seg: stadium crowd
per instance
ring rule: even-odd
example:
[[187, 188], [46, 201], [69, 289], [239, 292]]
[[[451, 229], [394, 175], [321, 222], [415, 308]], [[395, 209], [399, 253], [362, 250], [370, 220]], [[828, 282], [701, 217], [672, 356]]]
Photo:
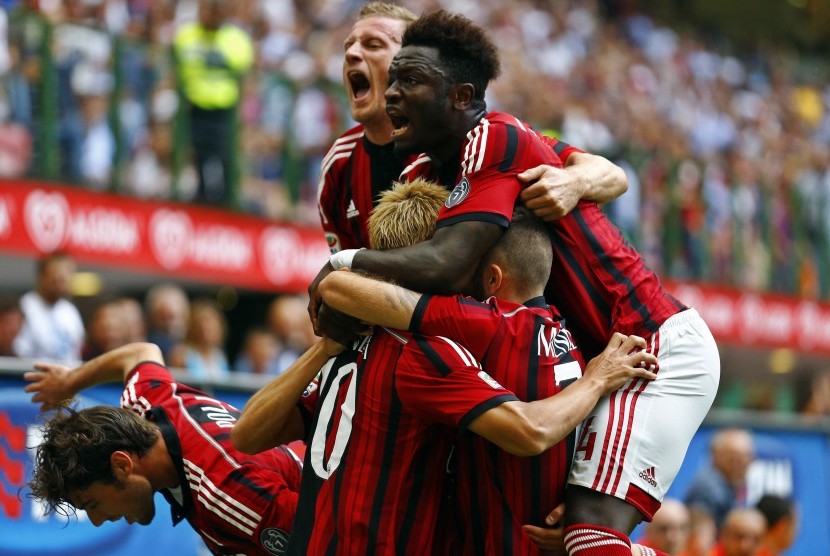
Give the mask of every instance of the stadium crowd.
[[[827, 247], [830, 200], [830, 96], [826, 83], [827, 67], [781, 50], [743, 52], [688, 31], [677, 32], [642, 14], [622, 10], [616, 2], [480, 2], [411, 0], [401, 3], [419, 12], [438, 7], [462, 11], [487, 26], [502, 49], [505, 72], [489, 93], [488, 104], [494, 109], [511, 112], [581, 148], [609, 156], [629, 171], [629, 192], [607, 209], [657, 272], [670, 278], [703, 280], [748, 289], [825, 298], [830, 290], [830, 261]], [[148, 197], [191, 199], [198, 189], [199, 174], [181, 145], [188, 124], [178, 117], [175, 67], [170, 52], [178, 28], [196, 18], [198, 1], [84, 0], [11, 1], [0, 8], [0, 135], [0, 175], [30, 175], [55, 167], [52, 178]], [[238, 203], [243, 209], [274, 217], [315, 224], [318, 169], [330, 142], [351, 123], [341, 84], [342, 41], [361, 1], [306, 2], [265, 0], [233, 3], [227, 16], [253, 40], [255, 62], [244, 78], [238, 106]], [[51, 56], [43, 57], [45, 41], [51, 43]]]

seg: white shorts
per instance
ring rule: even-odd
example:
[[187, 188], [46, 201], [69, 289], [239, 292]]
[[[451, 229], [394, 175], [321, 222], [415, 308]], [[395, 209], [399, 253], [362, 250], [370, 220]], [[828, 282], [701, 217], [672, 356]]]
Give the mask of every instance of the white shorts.
[[634, 379], [601, 400], [577, 430], [577, 442], [569, 482], [625, 500], [642, 512], [650, 521], [679, 470], [690, 442], [711, 406], [715, 397], [720, 377], [720, 362], [717, 346], [708, 327], [696, 311], [689, 309], [670, 317], [648, 341], [648, 350], [656, 354], [659, 360], [656, 381]]

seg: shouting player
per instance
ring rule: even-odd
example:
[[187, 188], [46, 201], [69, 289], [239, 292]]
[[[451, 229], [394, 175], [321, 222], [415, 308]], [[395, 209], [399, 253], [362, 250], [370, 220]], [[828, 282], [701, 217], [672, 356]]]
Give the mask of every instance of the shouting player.
[[[385, 110], [384, 94], [389, 82], [388, 68], [393, 58], [400, 48], [402, 35], [408, 25], [418, 18], [410, 10], [390, 3], [372, 1], [363, 6], [344, 44], [343, 80], [348, 96], [352, 118], [359, 123], [336, 140], [323, 161], [318, 189], [318, 203], [322, 225], [332, 252], [353, 248], [368, 247], [367, 219], [381, 192], [391, 187], [404, 168], [406, 159], [395, 155], [392, 140], [393, 127]], [[552, 220], [566, 213], [583, 197], [599, 202], [607, 202], [623, 193], [628, 188], [623, 170], [602, 157], [582, 152], [554, 139], [546, 139], [565, 161], [565, 169], [548, 166], [540, 166], [520, 176], [529, 182], [536, 182], [522, 192], [523, 198], [540, 217]]]

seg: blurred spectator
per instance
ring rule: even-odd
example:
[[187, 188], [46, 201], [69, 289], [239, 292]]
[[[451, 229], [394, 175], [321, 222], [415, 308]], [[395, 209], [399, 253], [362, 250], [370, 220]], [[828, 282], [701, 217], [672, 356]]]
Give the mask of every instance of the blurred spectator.
[[36, 284], [35, 289], [26, 293], [22, 296], [20, 304], [24, 317], [24, 324], [14, 343], [15, 352], [21, 357], [69, 362], [75, 362], [80, 360], [85, 331], [81, 316], [76, 306], [69, 300], [71, 279], [76, 267], [74, 261], [66, 254], [56, 253], [45, 257], [38, 262]]
[[315, 340], [313, 328], [308, 317], [307, 308], [307, 297], [293, 295], [285, 295], [277, 298], [270, 305], [267, 318], [268, 326], [282, 346], [282, 350], [278, 358], [277, 369], [277, 374], [282, 373], [303, 353], [313, 344]]
[[765, 517], [757, 510], [753, 508], [735, 508], [729, 512], [725, 518], [719, 536], [719, 540], [710, 556], [756, 556], [761, 545], [761, 541], [766, 529]]
[[187, 295], [182, 288], [174, 284], [161, 284], [151, 288], [146, 294], [144, 303], [147, 323], [147, 341], [154, 343], [159, 346], [165, 359], [169, 359], [173, 348], [184, 340], [190, 311], [189, 301]]
[[7, 357], [16, 356], [13, 344], [15, 339], [19, 333], [23, 324], [23, 315], [20, 309], [18, 298], [13, 296], [4, 296], [0, 298], [0, 356]]
[[666, 498], [658, 510], [654, 515], [652, 521], [646, 524], [644, 536], [637, 543], [644, 546], [667, 553], [671, 556], [681, 556], [684, 552], [689, 537], [690, 519], [689, 511], [683, 503], [676, 499]]
[[198, 380], [222, 380], [228, 378], [230, 369], [224, 349], [224, 345], [227, 332], [227, 324], [224, 316], [219, 307], [213, 301], [202, 299], [191, 302], [187, 331], [184, 342], [176, 347], [171, 354], [171, 366], [184, 368]]
[[279, 375], [278, 358], [280, 352], [278, 340], [267, 328], [254, 328], [246, 333], [242, 351], [235, 362], [234, 371], [246, 373], [266, 375]]
[[115, 299], [109, 299], [98, 303], [93, 309], [86, 326], [86, 340], [82, 352], [82, 360], [89, 360], [111, 350], [126, 344], [126, 321], [122, 306]]
[[809, 390], [809, 397], [804, 407], [803, 412], [808, 415], [830, 415], [830, 370], [826, 370], [814, 376], [811, 382]]
[[750, 432], [742, 429], [729, 428], [718, 431], [713, 435], [710, 445], [711, 464], [700, 470], [696, 475], [686, 493], [684, 501], [689, 508], [701, 508], [710, 513], [719, 528], [730, 509], [747, 505], [746, 479], [747, 471], [754, 458], [754, 442]]
[[121, 317], [124, 323], [125, 343], [143, 342], [147, 340], [147, 329], [141, 304], [135, 299], [128, 297], [123, 297], [116, 300], [121, 310]]
[[717, 528], [713, 519], [709, 512], [699, 507], [688, 508], [690, 519], [690, 525], [688, 538], [684, 556], [710, 556], [710, 553], [716, 542], [717, 538]]
[[222, 206], [230, 199], [236, 152], [236, 110], [241, 94], [241, 79], [253, 63], [253, 45], [245, 31], [227, 23], [229, 0], [199, 0], [198, 21], [183, 25], [176, 34], [174, 43], [181, 88], [189, 106], [191, 136], [199, 180], [197, 200]]
[[767, 528], [761, 543], [761, 548], [755, 556], [779, 556], [785, 553], [795, 541], [797, 532], [797, 515], [795, 506], [792, 500], [776, 495], [764, 495], [758, 502], [756, 507], [765, 517]]

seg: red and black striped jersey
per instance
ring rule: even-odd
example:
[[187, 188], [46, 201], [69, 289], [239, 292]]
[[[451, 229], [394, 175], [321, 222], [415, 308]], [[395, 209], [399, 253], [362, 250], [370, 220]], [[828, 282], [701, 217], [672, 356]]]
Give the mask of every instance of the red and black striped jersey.
[[318, 207], [322, 225], [331, 252], [352, 248], [369, 247], [367, 221], [379, 193], [390, 188], [393, 181], [397, 180], [405, 165], [394, 153], [394, 144], [376, 145], [366, 139], [363, 125], [359, 125], [347, 131], [337, 139], [323, 159], [318, 186]]
[[186, 518], [214, 554], [229, 555], [264, 555], [283, 554], [287, 545], [296, 506], [301, 477], [301, 456], [285, 445], [254, 455], [244, 454], [234, 449], [230, 439], [231, 430], [239, 416], [239, 411], [230, 405], [215, 399], [200, 391], [175, 382], [166, 368], [154, 362], [144, 362], [136, 366], [128, 375], [120, 403], [158, 425], [180, 479], [180, 486], [175, 489], [163, 489], [162, 493], [171, 506], [174, 525]]
[[293, 554], [429, 554], [447, 542], [437, 534], [447, 477], [445, 470], [456, 431], [447, 425], [464, 427], [485, 410], [515, 397], [500, 386], [484, 380], [480, 366], [468, 352], [451, 340], [379, 330], [350, 350], [329, 361], [310, 395], [304, 396], [302, 404], [316, 414], [307, 432], [308, 444], [301, 493], [289, 551]]
[[[641, 256], [624, 238], [619, 230], [594, 203], [582, 201], [570, 214], [549, 225], [554, 249], [554, 262], [545, 298], [565, 315], [585, 357], [589, 359], [600, 352], [615, 331], [649, 337], [671, 316], [686, 308], [663, 288], [657, 276], [647, 268]], [[461, 150], [460, 165], [455, 176], [454, 189], [438, 217], [437, 228], [469, 220], [492, 222], [505, 227], [509, 224], [517, 197], [524, 185], [515, 178], [520, 171], [544, 164], [562, 167], [562, 160], [555, 150], [568, 157], [569, 152], [562, 142], [552, 149], [530, 128], [511, 115], [491, 111], [467, 135]], [[420, 175], [435, 179], [441, 177], [431, 167], [429, 158], [423, 155], [403, 170], [407, 179]]]
[[[449, 337], [464, 345], [481, 361], [485, 372], [523, 401], [534, 401], [555, 395], [583, 373], [582, 357], [558, 312], [539, 297], [520, 305], [493, 298], [484, 303], [462, 296], [435, 296], [423, 295], [417, 306], [410, 326], [413, 331]], [[477, 435], [464, 435], [459, 440], [457, 452], [457, 498], [467, 551], [476, 554], [538, 554], [539, 550], [521, 529], [524, 524], [544, 525], [544, 517], [562, 501], [573, 452], [573, 434], [538, 457], [520, 457], [507, 453]]]

